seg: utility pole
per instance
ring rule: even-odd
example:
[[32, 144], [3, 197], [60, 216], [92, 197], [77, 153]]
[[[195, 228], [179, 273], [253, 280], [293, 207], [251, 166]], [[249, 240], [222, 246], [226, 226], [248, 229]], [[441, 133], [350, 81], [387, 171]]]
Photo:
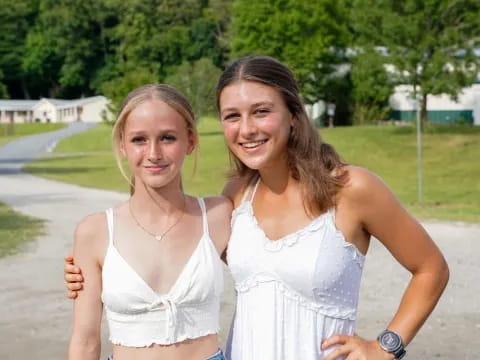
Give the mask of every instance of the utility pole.
[[421, 98], [420, 100], [421, 94], [417, 93], [415, 101], [416, 107], [417, 135], [417, 180], [418, 198], [418, 202], [420, 205], [423, 201], [423, 189], [422, 182], [423, 184], [422, 171], [422, 133], [421, 124], [422, 126], [421, 117]]
[[414, 87], [413, 96], [409, 96], [408, 99], [409, 103], [411, 104], [416, 115], [416, 136], [417, 158], [417, 201], [420, 205], [423, 201], [423, 188], [422, 165], [422, 139], [421, 106], [421, 94], [418, 93]]

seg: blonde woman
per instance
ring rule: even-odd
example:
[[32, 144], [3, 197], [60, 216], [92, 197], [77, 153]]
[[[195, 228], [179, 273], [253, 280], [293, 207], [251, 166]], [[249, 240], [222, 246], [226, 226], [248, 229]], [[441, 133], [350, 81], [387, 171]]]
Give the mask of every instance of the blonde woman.
[[[226, 257], [237, 291], [235, 316], [226, 353], [227, 358], [233, 360], [390, 360], [404, 357], [406, 348], [433, 309], [447, 284], [449, 273], [444, 257], [424, 229], [401, 205], [385, 184], [368, 170], [346, 164], [332, 147], [324, 143], [306, 115], [295, 78], [287, 67], [273, 58], [262, 56], [249, 56], [237, 60], [224, 71], [217, 85], [217, 104], [224, 135], [234, 164], [233, 175], [223, 192], [234, 202], [231, 234]], [[397, 310], [379, 331], [378, 339], [365, 339], [354, 335], [361, 276], [366, 254], [372, 237], [377, 238], [412, 275]], [[66, 281], [81, 281], [78, 267], [66, 264]], [[70, 291], [80, 289], [81, 283], [67, 284]]]
[[229, 236], [231, 205], [229, 200], [223, 197], [197, 198], [183, 193], [181, 183], [181, 169], [185, 157], [193, 152], [198, 144], [194, 116], [188, 101], [176, 90], [166, 85], [147, 85], [131, 92], [125, 99], [113, 131], [114, 149], [121, 167], [121, 156], [127, 161], [131, 175], [132, 195], [127, 202], [105, 212], [88, 216], [78, 226], [75, 233], [74, 250], [75, 261], [81, 268], [86, 280], [82, 291], [75, 302], [73, 329], [69, 350], [69, 360], [98, 360], [100, 355], [100, 326], [103, 306], [106, 311], [114, 360], [161, 360], [166, 359], [219, 360], [223, 359], [217, 340], [219, 325], [219, 301], [223, 286], [222, 267], [220, 255], [224, 250]]

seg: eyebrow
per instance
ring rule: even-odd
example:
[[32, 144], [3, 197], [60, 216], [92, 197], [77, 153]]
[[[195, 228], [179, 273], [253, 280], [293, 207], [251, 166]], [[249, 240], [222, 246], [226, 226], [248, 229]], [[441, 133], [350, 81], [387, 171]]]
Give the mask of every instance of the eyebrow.
[[[148, 134], [148, 131], [142, 130], [134, 130], [129, 132], [125, 134], [130, 137], [131, 136], [135, 136]], [[160, 131], [160, 134], [169, 133], [175, 133], [178, 131], [175, 129], [165, 129]]]
[[273, 102], [268, 101], [265, 101], [261, 102], [255, 103], [250, 107], [256, 107], [264, 105], [271, 106], [275, 105], [274, 104]]
[[[274, 103], [269, 101], [264, 101], [262, 102], [258, 102], [251, 105], [250, 107], [253, 108], [260, 106], [265, 106], [265, 105], [274, 107]], [[225, 112], [233, 111], [237, 111], [238, 109], [234, 107], [230, 107], [230, 108], [223, 109], [221, 112], [222, 114]]]

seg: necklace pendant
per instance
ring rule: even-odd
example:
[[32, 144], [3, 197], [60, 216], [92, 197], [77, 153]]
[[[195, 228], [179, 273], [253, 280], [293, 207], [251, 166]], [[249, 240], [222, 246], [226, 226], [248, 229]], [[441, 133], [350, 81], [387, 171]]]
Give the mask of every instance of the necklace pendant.
[[160, 241], [161, 241], [163, 236], [160, 234], [154, 236], [155, 240]]

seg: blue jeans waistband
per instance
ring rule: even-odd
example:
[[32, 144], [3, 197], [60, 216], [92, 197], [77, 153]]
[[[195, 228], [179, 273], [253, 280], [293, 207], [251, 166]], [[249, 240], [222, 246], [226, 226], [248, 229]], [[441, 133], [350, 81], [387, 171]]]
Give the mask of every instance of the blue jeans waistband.
[[[217, 352], [211, 356], [205, 359], [206, 360], [225, 360], [225, 358], [221, 349], [219, 349], [218, 352]], [[113, 355], [109, 355], [111, 356], [108, 356], [107, 360], [113, 360]]]
[[223, 353], [221, 349], [219, 349], [217, 353], [216, 353], [210, 357], [204, 360], [225, 360]]

